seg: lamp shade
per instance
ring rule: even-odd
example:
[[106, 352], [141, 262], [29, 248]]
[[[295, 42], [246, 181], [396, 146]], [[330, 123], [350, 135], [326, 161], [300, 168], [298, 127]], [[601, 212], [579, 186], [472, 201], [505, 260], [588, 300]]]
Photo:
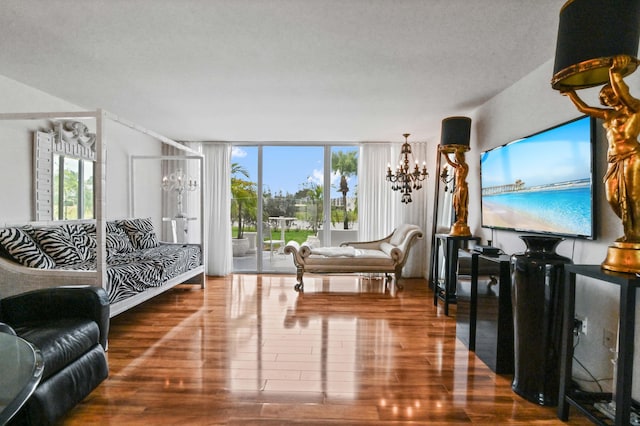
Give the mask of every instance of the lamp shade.
[[452, 145], [458, 145], [469, 146], [470, 142], [471, 119], [467, 117], [449, 117], [442, 120], [441, 139], [441, 146]]
[[554, 89], [579, 89], [601, 85], [609, 81], [609, 70], [614, 56], [624, 54], [636, 59], [621, 73], [626, 76], [636, 70], [638, 47], [640, 36], [640, 0], [570, 0], [565, 3], [560, 12], [555, 61], [551, 84]]

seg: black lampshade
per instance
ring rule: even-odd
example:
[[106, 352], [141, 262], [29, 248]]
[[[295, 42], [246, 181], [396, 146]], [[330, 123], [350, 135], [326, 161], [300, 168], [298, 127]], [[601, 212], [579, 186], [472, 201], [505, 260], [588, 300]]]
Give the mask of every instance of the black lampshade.
[[442, 120], [441, 140], [441, 145], [460, 145], [469, 146], [470, 142], [471, 118], [465, 117], [450, 117]]
[[[570, 0], [565, 3], [560, 12], [555, 61], [551, 86], [558, 90], [565, 88], [577, 89], [591, 87], [606, 83], [609, 79], [608, 71], [611, 65], [613, 56], [623, 54], [636, 58], [640, 36], [640, 0]], [[636, 70], [637, 59], [622, 74], [627, 75]]]

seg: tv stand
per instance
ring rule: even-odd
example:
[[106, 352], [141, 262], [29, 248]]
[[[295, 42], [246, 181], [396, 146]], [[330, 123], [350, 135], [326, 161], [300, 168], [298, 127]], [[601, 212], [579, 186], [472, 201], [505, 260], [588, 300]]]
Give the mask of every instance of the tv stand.
[[510, 256], [505, 254], [494, 256], [481, 254], [477, 251], [460, 249], [459, 254], [460, 258], [471, 257], [471, 267], [467, 279], [459, 279], [458, 283], [460, 287], [457, 295], [458, 309], [456, 315], [456, 336], [472, 351], [493, 371], [499, 374], [514, 374], [514, 337], [511, 292]]

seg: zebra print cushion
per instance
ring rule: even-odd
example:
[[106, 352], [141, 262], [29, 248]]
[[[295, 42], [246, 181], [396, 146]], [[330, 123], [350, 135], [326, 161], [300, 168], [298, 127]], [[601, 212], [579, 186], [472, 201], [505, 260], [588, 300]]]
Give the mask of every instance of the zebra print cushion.
[[80, 256], [82, 261], [86, 261], [90, 260], [96, 256], [96, 242], [94, 237], [93, 244], [90, 237], [87, 233], [83, 224], [65, 224], [61, 226], [68, 232], [71, 242], [76, 248]]
[[182, 273], [195, 268], [202, 264], [202, 254], [200, 246], [195, 244], [167, 244], [161, 243], [155, 248], [140, 250], [131, 253], [115, 254], [110, 260], [107, 268], [108, 284], [107, 288], [111, 303], [125, 299], [150, 287], [160, 286], [168, 280]]
[[106, 241], [107, 257], [111, 254], [118, 253], [129, 253], [134, 251], [134, 249], [129, 238], [124, 231], [114, 222], [109, 221], [106, 225], [106, 233], [107, 231]]
[[[80, 232], [75, 224], [71, 226], [63, 225], [58, 226], [38, 228], [34, 228], [32, 236], [46, 254], [47, 254], [59, 265], [72, 265], [86, 261], [86, 252], [78, 245], [82, 243], [82, 239], [79, 234]], [[74, 233], [73, 237], [70, 232]]]
[[0, 229], [0, 244], [4, 247], [5, 251], [21, 264], [28, 267], [46, 269], [55, 267], [56, 265], [53, 259], [40, 249], [40, 248], [26, 232], [19, 228], [12, 227]]
[[95, 223], [84, 223], [80, 225], [82, 226], [86, 234], [86, 246], [89, 252], [87, 261], [88, 260], [92, 261], [96, 260], [97, 243], [96, 234], [96, 227]]
[[145, 218], [143, 219], [132, 219], [120, 220], [118, 223], [125, 231], [129, 237], [134, 248], [137, 249], [144, 249], [157, 247], [159, 243], [157, 236], [154, 230], [153, 224], [150, 218]]

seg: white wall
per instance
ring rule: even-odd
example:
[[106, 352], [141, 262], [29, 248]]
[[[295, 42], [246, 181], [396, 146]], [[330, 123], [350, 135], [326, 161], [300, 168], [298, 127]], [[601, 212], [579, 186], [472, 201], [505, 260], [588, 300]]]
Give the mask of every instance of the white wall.
[[[32, 132], [49, 125], [45, 122], [15, 121], [0, 121], [0, 156], [2, 163], [0, 170], [0, 180], [2, 187], [0, 194], [0, 223], [19, 222], [32, 219], [33, 214], [32, 201], [33, 186], [32, 149]], [[51, 96], [45, 93], [4, 77], [0, 75], [0, 113], [18, 112], [49, 111], [78, 111], [82, 108]]]
[[162, 192], [161, 188], [162, 176], [160, 162], [150, 162], [145, 164], [146, 167], [136, 167], [136, 176], [134, 176], [135, 190], [129, 197], [131, 187], [130, 174], [130, 156], [161, 156], [161, 143], [156, 139], [112, 121], [107, 121], [105, 127], [105, 136], [107, 145], [106, 176], [107, 181], [106, 202], [106, 218], [145, 217], [152, 217], [155, 229], [160, 230], [162, 225], [161, 218], [161, 200]]
[[[552, 75], [553, 61], [549, 61], [503, 92], [493, 98], [474, 112], [471, 145], [471, 150], [466, 156], [470, 166], [469, 181], [470, 192], [469, 223], [473, 234], [482, 238], [483, 242], [490, 239], [505, 252], [510, 254], [524, 251], [525, 246], [516, 232], [496, 231], [482, 228], [480, 222], [480, 183], [479, 156], [480, 152], [545, 129], [582, 115], [569, 100], [550, 87], [550, 80]], [[576, 314], [588, 317], [588, 335], [581, 338], [575, 353], [577, 358], [598, 378], [611, 377], [610, 354], [602, 343], [604, 328], [616, 331], [618, 314], [618, 287], [578, 277], [577, 288]], [[608, 245], [622, 234], [622, 225], [605, 200], [602, 178], [606, 169], [606, 139], [599, 125], [596, 148], [597, 234], [596, 240], [567, 239], [558, 245], [558, 252], [573, 259], [575, 264], [600, 264], [604, 259]], [[634, 96], [640, 96], [640, 75], [631, 75], [627, 81]], [[597, 90], [591, 89], [579, 93], [590, 105], [598, 105]], [[640, 384], [634, 374], [634, 398], [640, 393]], [[584, 371], [574, 367], [574, 374], [586, 378]], [[610, 386], [612, 382], [608, 381], [603, 385]]]
[[[2, 187], [0, 191], [0, 223], [13, 223], [33, 220], [33, 156], [32, 140], [34, 131], [50, 129], [50, 125], [46, 120], [38, 121], [27, 120], [13, 121], [0, 121], [0, 157], [3, 161], [0, 170], [0, 180]], [[105, 124], [105, 138], [107, 146], [107, 178], [106, 197], [107, 203], [106, 218], [121, 218], [130, 216], [129, 177], [129, 155], [161, 155], [161, 143], [150, 137], [114, 122], [108, 120]], [[0, 113], [30, 112], [83, 111], [88, 109], [70, 103], [0, 75]], [[153, 170], [144, 170], [145, 176], [158, 182], [158, 185], [136, 193], [136, 205], [145, 206], [134, 214], [153, 217], [155, 226], [160, 227], [161, 210], [161, 173], [159, 165]], [[86, 122], [91, 131], [95, 131], [95, 123]]]

